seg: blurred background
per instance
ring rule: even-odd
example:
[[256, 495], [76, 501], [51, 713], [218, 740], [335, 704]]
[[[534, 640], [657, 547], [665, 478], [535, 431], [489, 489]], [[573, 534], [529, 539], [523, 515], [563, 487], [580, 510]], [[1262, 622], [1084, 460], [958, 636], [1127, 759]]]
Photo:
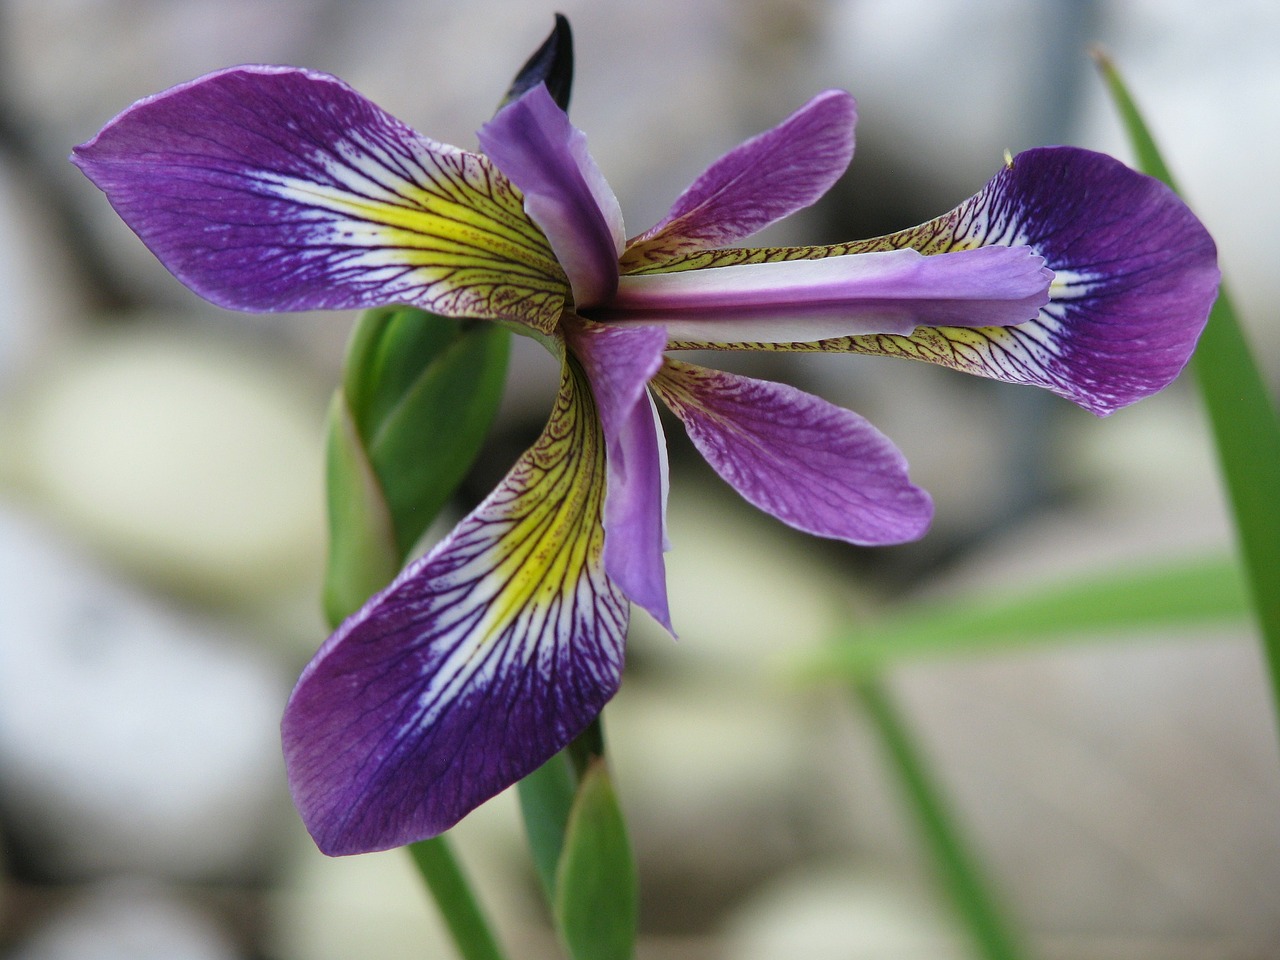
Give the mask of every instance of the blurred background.
[[[325, 406], [337, 379], [351, 315], [241, 316], [211, 308], [171, 279], [65, 157], [133, 100], [228, 64], [293, 63], [334, 73], [427, 135], [468, 148], [519, 65], [547, 33], [554, 7], [514, 0], [0, 0], [0, 955], [21, 959], [324, 960], [451, 955], [404, 853], [331, 860], [315, 851], [288, 803], [277, 741], [277, 720], [294, 678], [325, 634], [317, 596], [325, 546], [321, 458]], [[673, 425], [670, 575], [678, 643], [636, 613], [625, 687], [605, 717], [642, 876], [642, 958], [947, 958], [967, 955], [864, 719], [845, 693], [788, 680], [788, 668], [847, 623], [893, 614], [925, 598], [1008, 593], [1078, 573], [1227, 551], [1232, 541], [1203, 420], [1189, 382], [1102, 422], [1058, 399], [890, 359], [734, 357], [739, 370], [794, 383], [865, 414], [899, 444], [939, 506], [934, 531], [920, 544], [872, 552], [802, 537], [746, 507], [703, 465]], [[859, 98], [858, 151], [850, 172], [822, 205], [774, 229], [764, 242], [822, 242], [874, 235], [931, 218], [978, 190], [1009, 150], [1062, 141], [1129, 156], [1085, 51], [1101, 41], [1126, 75], [1190, 200], [1217, 238], [1225, 270], [1272, 384], [1280, 374], [1277, 250], [1280, 246], [1280, 6], [1266, 0], [969, 0], [560, 0], [575, 29], [579, 65], [572, 113], [638, 233], [713, 159], [830, 86]], [[1262, 958], [1280, 956], [1280, 755], [1254, 634], [1245, 624], [909, 665], [889, 678], [1020, 926], [1043, 958]], [[459, 846], [515, 957], [555, 957], [512, 797], [502, 795], [459, 826]], [[555, 384], [554, 365], [530, 343], [517, 343], [502, 418], [457, 507], [482, 496], [542, 427]]]

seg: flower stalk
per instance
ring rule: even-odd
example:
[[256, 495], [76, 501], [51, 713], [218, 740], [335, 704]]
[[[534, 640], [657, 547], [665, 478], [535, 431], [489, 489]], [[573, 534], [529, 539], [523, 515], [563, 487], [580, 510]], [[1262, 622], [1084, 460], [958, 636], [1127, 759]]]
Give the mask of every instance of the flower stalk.
[[504, 955], [478, 903], [446, 837], [442, 835], [409, 845], [408, 849], [417, 868], [436, 903], [461, 957], [465, 960], [506, 960]]
[[1004, 915], [985, 875], [907, 723], [880, 679], [869, 674], [854, 682], [853, 690], [876, 732], [886, 758], [894, 770], [921, 837], [929, 851], [940, 882], [980, 956], [987, 960], [1023, 960], [1027, 955]]

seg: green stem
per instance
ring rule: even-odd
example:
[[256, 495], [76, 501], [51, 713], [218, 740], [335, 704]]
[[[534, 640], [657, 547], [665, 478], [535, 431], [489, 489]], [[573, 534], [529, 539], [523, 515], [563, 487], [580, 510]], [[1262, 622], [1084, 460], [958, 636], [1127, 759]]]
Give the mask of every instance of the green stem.
[[444, 835], [409, 845], [408, 849], [429, 890], [432, 894], [461, 956], [466, 960], [504, 960], [504, 956]]
[[903, 718], [878, 679], [867, 678], [854, 683], [854, 690], [872, 721], [889, 760], [896, 770], [946, 891], [983, 957], [989, 960], [1018, 960], [1025, 955], [997, 907], [994, 898], [973, 854], [966, 843]]

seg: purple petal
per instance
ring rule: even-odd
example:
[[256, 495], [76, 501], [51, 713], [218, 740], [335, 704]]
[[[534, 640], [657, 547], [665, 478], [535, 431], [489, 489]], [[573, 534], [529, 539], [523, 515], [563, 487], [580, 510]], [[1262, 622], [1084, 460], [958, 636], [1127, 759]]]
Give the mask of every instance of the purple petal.
[[[824, 248], [739, 249], [696, 254], [663, 269], [697, 269], [711, 265], [753, 263], [798, 256], [842, 256], [910, 247], [932, 255], [984, 245], [1027, 244], [1055, 274], [1048, 303], [1031, 322], [997, 329], [921, 328], [910, 336], [870, 335], [772, 347], [786, 350], [852, 352], [917, 359], [993, 379], [1046, 388], [1101, 416], [1153, 394], [1170, 383], [1189, 360], [1217, 293], [1219, 277], [1214, 242], [1198, 219], [1168, 187], [1104, 155], [1071, 147], [1049, 147], [1020, 153], [975, 196], [949, 213], [923, 225], [884, 237]], [[755, 344], [722, 342], [713, 345], [722, 349], [752, 349]], [[671, 349], [708, 346], [700, 337], [697, 342], [671, 344]]]
[[751, 504], [804, 532], [864, 545], [886, 545], [914, 540], [924, 534], [933, 515], [929, 494], [909, 482], [905, 458], [889, 440], [860, 416], [792, 387], [667, 360], [652, 387], [684, 424], [692, 441], [713, 468]]
[[591, 325], [572, 332], [568, 343], [584, 365], [601, 419], [607, 448], [608, 482], [604, 516], [606, 570], [631, 601], [645, 608], [663, 626], [671, 632], [663, 553], [666, 548], [665, 521], [667, 478], [664, 438], [645, 385], [661, 366], [667, 337], [661, 328], [643, 327], [620, 328]]
[[716, 161], [681, 195], [663, 220], [629, 243], [623, 258], [623, 268], [661, 261], [679, 254], [736, 243], [779, 220], [818, 201], [846, 170], [854, 152], [855, 100], [845, 91], [831, 90], [818, 95], [778, 126], [749, 140]]
[[623, 248], [624, 238], [620, 206], [587, 149], [585, 135], [572, 125], [542, 83], [502, 109], [479, 132], [480, 145], [497, 166], [525, 195], [525, 209], [545, 234], [570, 280], [577, 308], [599, 304], [612, 296], [618, 278], [618, 257]]
[[1044, 148], [1019, 154], [959, 215], [969, 237], [1005, 238], [1034, 247], [1056, 273], [1049, 303], [1034, 323], [1002, 332], [984, 358], [983, 373], [1018, 382], [1038, 382], [1098, 414], [1106, 414], [1162, 389], [1176, 377], [1190, 358], [1216, 296], [1220, 277], [1213, 240], [1198, 219], [1167, 186], [1101, 154], [1070, 148]]
[[622, 277], [617, 296], [604, 307], [588, 312], [593, 320], [664, 325], [672, 340], [737, 341], [784, 343], [870, 333], [910, 333], [919, 325], [1001, 326], [1029, 321], [1047, 301], [1051, 273], [1043, 268], [1043, 261], [1026, 247], [990, 247], [929, 257], [908, 249], [822, 259], [799, 259]]
[[628, 612], [626, 600], [604, 572], [601, 514], [605, 492], [604, 449], [585, 376], [570, 357], [555, 411], [546, 430], [487, 500], [434, 549], [349, 619], [325, 644], [302, 675], [286, 709], [282, 727], [286, 763], [294, 802], [320, 848], [331, 856], [385, 849], [441, 833], [478, 805], [537, 768], [579, 734], [618, 689]]
[[484, 157], [425, 139], [333, 77], [286, 67], [238, 67], [201, 78], [134, 104], [73, 153], [73, 160], [106, 194], [118, 213], [170, 270], [195, 292], [222, 306], [251, 311], [360, 308], [404, 301], [449, 316], [517, 320], [549, 333], [562, 310], [567, 285], [546, 241], [523, 212], [518, 196]]
[[937, 221], [889, 239], [896, 243], [913, 235], [951, 238], [952, 244], [1026, 243], [1042, 255], [1055, 274], [1048, 303], [1033, 322], [997, 331], [920, 330], [911, 338], [869, 337], [831, 346], [857, 351], [925, 359], [990, 378], [1045, 387], [1102, 416], [1168, 386], [1189, 360], [1217, 293], [1219, 279], [1215, 245], [1202, 224], [1170, 188], [1102, 154], [1066, 147], [1034, 149], [1018, 155], [976, 196]]

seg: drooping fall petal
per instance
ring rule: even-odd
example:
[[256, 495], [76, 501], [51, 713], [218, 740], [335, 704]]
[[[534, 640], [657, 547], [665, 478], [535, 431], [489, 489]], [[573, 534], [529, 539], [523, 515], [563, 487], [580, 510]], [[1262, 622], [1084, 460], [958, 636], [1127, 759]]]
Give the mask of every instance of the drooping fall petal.
[[223, 70], [136, 103], [108, 124], [93, 140], [75, 149], [72, 160], [100, 187], [123, 219], [174, 274], [197, 293], [224, 307], [252, 311], [362, 308], [394, 302], [409, 303], [446, 316], [514, 320], [550, 333], [562, 309], [568, 286], [545, 238], [524, 213], [519, 195], [486, 158], [423, 138], [334, 77], [299, 69], [255, 66]]
[[[686, 258], [663, 269], [695, 269], [714, 264], [765, 262], [803, 256], [838, 256], [910, 247], [931, 255], [992, 245], [1024, 244], [1042, 257], [1055, 275], [1048, 302], [1031, 322], [1000, 328], [921, 327], [912, 335], [869, 335], [784, 345], [720, 342], [716, 348], [852, 352], [912, 358], [1007, 382], [1044, 387], [1101, 416], [1159, 391], [1176, 377], [1190, 357], [1216, 295], [1219, 276], [1214, 241], [1188, 207], [1169, 188], [1105, 155], [1066, 146], [1027, 150], [999, 171], [981, 192], [946, 215], [915, 228], [881, 238], [823, 248], [778, 248], [715, 251]], [[672, 346], [698, 348], [708, 344], [689, 342]]]
[[932, 503], [927, 493], [909, 482], [905, 457], [888, 439], [862, 417], [788, 385], [763, 381], [668, 360], [651, 384], [659, 396], [683, 422], [694, 444], [712, 467], [752, 505], [805, 532], [864, 545], [884, 545], [914, 540], [924, 533], [932, 517]]
[[750, 139], [716, 161], [685, 190], [662, 221], [630, 242], [622, 258], [623, 271], [646, 264], [654, 264], [684, 253], [740, 242], [767, 226], [813, 204], [826, 193], [847, 168], [853, 154], [856, 105], [852, 96], [841, 90], [829, 90], [822, 93], [776, 127]]
[[587, 149], [585, 135], [571, 124], [544, 86], [540, 84], [500, 110], [478, 133], [482, 148], [508, 179], [515, 183], [524, 194], [525, 210], [544, 232], [570, 280], [576, 305], [579, 309], [606, 301], [617, 286], [618, 260], [625, 239], [619, 203]]
[[931, 257], [906, 249], [823, 259], [798, 259], [622, 277], [617, 295], [604, 307], [586, 312], [593, 319], [614, 324], [662, 324], [673, 340], [740, 341], [786, 343], [865, 333], [909, 334], [920, 325], [1014, 325], [1034, 318], [1047, 300], [1051, 274], [1030, 248], [1001, 246], [958, 251]]
[[1043, 255], [1055, 274], [1050, 301], [1035, 322], [1001, 330], [920, 330], [914, 338], [858, 338], [848, 346], [858, 352], [926, 359], [965, 371], [1010, 382], [1044, 386], [1101, 416], [1162, 389], [1176, 377], [1190, 358], [1213, 303], [1220, 278], [1213, 241], [1201, 223], [1169, 188], [1109, 157], [1071, 148], [1048, 148], [1021, 153], [974, 198], [937, 224], [967, 241], [1026, 243]]
[[441, 543], [338, 629], [304, 671], [288, 704], [281, 729], [293, 800], [321, 850], [336, 855], [390, 848], [443, 832], [476, 806], [538, 767], [582, 731], [617, 690], [628, 614], [626, 599], [604, 572], [602, 515], [605, 491], [604, 446], [594, 404], [582, 370], [570, 356], [553, 416], [541, 438], [517, 463], [498, 488]]
[[645, 385], [662, 365], [666, 336], [662, 328], [589, 325], [569, 332], [568, 341], [573, 352], [583, 363], [600, 416], [607, 448], [608, 482], [604, 514], [606, 570], [631, 601], [645, 608], [666, 630], [671, 631], [664, 565], [666, 489], [665, 442]]

